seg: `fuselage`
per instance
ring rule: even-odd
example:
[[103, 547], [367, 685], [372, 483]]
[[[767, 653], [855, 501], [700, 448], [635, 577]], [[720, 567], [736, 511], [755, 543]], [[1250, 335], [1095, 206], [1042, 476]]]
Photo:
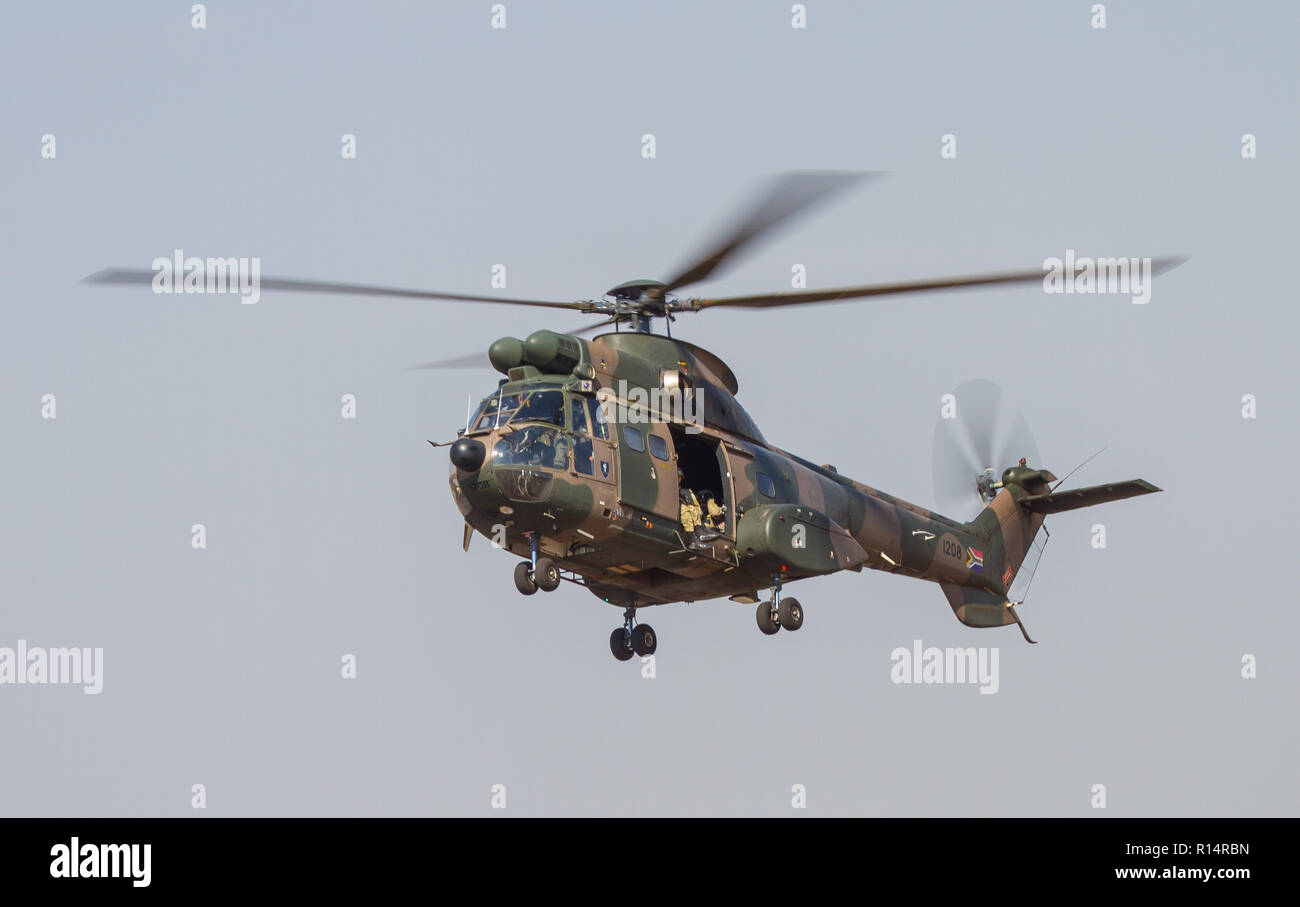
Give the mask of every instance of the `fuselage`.
[[[714, 355], [683, 341], [644, 333], [607, 334], [589, 341], [541, 330], [523, 341], [506, 338], [494, 344], [489, 358], [506, 377], [472, 416], [463, 437], [482, 445], [482, 463], [455, 467], [450, 481], [459, 510], [473, 529], [525, 558], [533, 544], [610, 603], [642, 605], [732, 596], [746, 601], [774, 583], [864, 567], [1004, 594], [1002, 539], [993, 516], [963, 524], [897, 498], [769, 444], [736, 399], [737, 383], [729, 368]], [[681, 518], [682, 486], [721, 505], [717, 537], [692, 548]]]

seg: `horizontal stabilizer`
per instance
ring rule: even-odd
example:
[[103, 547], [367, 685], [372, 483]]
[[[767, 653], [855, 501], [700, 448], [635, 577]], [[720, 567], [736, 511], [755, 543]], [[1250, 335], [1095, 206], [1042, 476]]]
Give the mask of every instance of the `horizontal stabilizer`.
[[1020, 501], [1020, 506], [1032, 512], [1042, 514], [1052, 514], [1160, 491], [1161, 489], [1142, 479], [1126, 481], [1026, 497]]

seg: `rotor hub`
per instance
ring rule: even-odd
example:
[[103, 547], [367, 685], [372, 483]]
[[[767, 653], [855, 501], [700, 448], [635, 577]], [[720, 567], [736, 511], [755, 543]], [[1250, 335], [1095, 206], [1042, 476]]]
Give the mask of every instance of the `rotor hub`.
[[621, 300], [638, 302], [644, 300], [662, 299], [667, 285], [660, 281], [645, 279], [635, 279], [620, 284], [607, 291], [605, 295]]

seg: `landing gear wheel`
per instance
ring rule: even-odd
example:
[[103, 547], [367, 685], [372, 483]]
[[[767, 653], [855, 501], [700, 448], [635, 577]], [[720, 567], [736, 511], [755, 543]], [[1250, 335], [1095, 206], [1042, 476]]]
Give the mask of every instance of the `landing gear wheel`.
[[798, 630], [802, 625], [804, 617], [801, 604], [794, 598], [783, 598], [780, 602], [778, 608], [778, 619], [781, 627], [792, 632]]
[[612, 632], [610, 638], [610, 645], [611, 651], [615, 658], [620, 661], [627, 661], [633, 656], [633, 650], [628, 646], [627, 634], [625, 628], [619, 627]]
[[554, 591], [560, 585], [560, 575], [558, 567], [549, 557], [539, 557], [531, 574], [537, 587], [546, 592]]
[[525, 595], [532, 595], [537, 591], [538, 585], [534, 578], [530, 562], [521, 560], [514, 569], [514, 582], [519, 592]]
[[780, 626], [776, 621], [771, 604], [770, 602], [760, 602], [756, 612], [756, 618], [758, 627], [762, 633], [769, 636], [775, 634], [779, 631]]
[[654, 631], [649, 625], [642, 624], [635, 627], [632, 631], [632, 646], [636, 655], [642, 657], [653, 655], [657, 648], [657, 637]]

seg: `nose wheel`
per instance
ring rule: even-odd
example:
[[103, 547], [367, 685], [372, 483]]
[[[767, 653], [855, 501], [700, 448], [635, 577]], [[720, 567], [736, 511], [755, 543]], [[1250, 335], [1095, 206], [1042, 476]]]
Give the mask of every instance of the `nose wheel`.
[[514, 580], [516, 587], [521, 594], [532, 595], [537, 591], [538, 587], [533, 574], [532, 565], [526, 561], [520, 561], [514, 569]]
[[531, 555], [529, 560], [518, 563], [514, 570], [514, 582], [520, 594], [533, 595], [538, 589], [549, 592], [558, 588], [561, 580], [559, 568], [551, 558], [539, 555], [536, 536], [529, 536]]
[[805, 616], [800, 602], [792, 597], [782, 598], [780, 594], [781, 585], [780, 576], [773, 579], [772, 600], [759, 603], [756, 613], [756, 620], [759, 630], [765, 635], [774, 635], [784, 628], [792, 632], [801, 628]]
[[641, 657], [653, 655], [657, 649], [657, 633], [647, 624], [636, 624], [635, 619], [635, 608], [630, 604], [624, 613], [624, 626], [613, 630], [610, 637], [611, 652], [618, 661], [630, 660], [634, 654]]
[[514, 580], [516, 587], [521, 594], [531, 595], [540, 589], [547, 592], [556, 590], [560, 583], [560, 575], [558, 567], [550, 558], [540, 557], [534, 565], [528, 561], [522, 561], [517, 564], [514, 571]]

